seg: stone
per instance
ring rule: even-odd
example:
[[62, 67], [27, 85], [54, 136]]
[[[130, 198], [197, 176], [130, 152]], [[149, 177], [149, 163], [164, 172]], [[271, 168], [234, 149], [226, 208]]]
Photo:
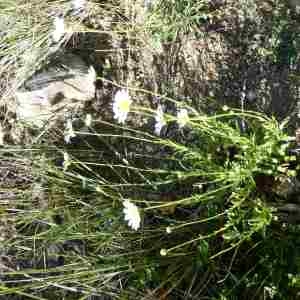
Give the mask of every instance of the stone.
[[73, 111], [83, 107], [85, 102], [92, 100], [95, 96], [95, 89], [96, 73], [93, 67], [88, 65], [78, 56], [70, 53], [66, 53], [52, 61], [47, 68], [36, 73], [28, 80], [24, 84], [16, 93], [16, 110], [17, 118], [22, 121], [28, 122], [39, 127], [41, 127], [51, 120], [55, 120], [59, 115], [64, 114], [68, 111]]

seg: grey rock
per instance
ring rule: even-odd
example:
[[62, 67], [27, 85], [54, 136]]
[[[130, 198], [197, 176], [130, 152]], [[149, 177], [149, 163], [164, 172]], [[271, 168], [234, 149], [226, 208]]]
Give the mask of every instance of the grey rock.
[[300, 11], [300, 0], [288, 0], [289, 5], [294, 9], [295, 9], [298, 14]]
[[16, 92], [16, 98], [17, 106], [16, 111], [18, 119], [35, 125], [41, 128], [48, 120], [56, 119], [60, 112], [63, 114], [68, 110], [73, 110], [83, 106], [85, 102], [94, 98], [95, 92], [96, 73], [93, 67], [86, 64], [78, 55], [70, 54], [65, 54], [50, 63], [49, 67], [36, 73], [32, 78], [26, 81], [23, 87]]

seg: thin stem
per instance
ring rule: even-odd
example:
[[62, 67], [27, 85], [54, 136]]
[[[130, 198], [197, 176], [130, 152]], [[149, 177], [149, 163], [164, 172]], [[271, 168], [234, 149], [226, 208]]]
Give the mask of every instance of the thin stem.
[[197, 241], [207, 239], [217, 235], [222, 232], [223, 232], [231, 226], [232, 225], [228, 225], [212, 233], [205, 236], [201, 236], [197, 238], [191, 240], [175, 246], [171, 248], [167, 249], [165, 249], [167, 253], [168, 253], [175, 250], [179, 248], [181, 248], [188, 245], [193, 243]]
[[187, 202], [197, 199], [198, 200], [194, 203], [199, 202], [199, 200], [205, 199], [205, 198], [215, 194], [216, 193], [227, 189], [233, 186], [234, 184], [232, 184], [232, 183], [225, 186], [206, 193], [201, 195], [197, 195], [197, 197], [193, 196], [175, 201], [171, 201], [164, 204], [159, 205], [155, 206], [151, 206], [147, 208], [145, 208], [145, 211], [150, 210], [156, 209], [158, 208], [162, 208], [170, 206], [179, 205], [184, 203]]

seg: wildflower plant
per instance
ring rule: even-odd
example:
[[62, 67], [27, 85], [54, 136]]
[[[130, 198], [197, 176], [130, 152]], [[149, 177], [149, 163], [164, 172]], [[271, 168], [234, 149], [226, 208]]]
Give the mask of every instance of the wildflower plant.
[[[180, 116], [163, 113], [167, 127], [177, 124], [174, 128], [180, 133], [183, 129], [189, 132], [192, 142], [181, 136], [160, 138], [155, 132], [147, 132], [128, 127], [121, 127], [116, 123], [93, 120], [93, 132], [75, 132], [83, 139], [92, 136], [109, 151], [101, 157], [95, 156], [98, 151], [94, 148], [87, 158], [85, 149], [78, 149], [72, 153], [72, 164], [68, 163], [66, 169], [66, 159], [61, 170], [51, 171], [54, 182], [64, 181], [64, 189], [70, 190], [82, 189], [84, 195], [75, 201], [80, 207], [79, 211], [73, 210], [74, 199], [70, 199], [70, 208], [80, 226], [69, 230], [68, 236], [82, 235], [82, 238], [95, 255], [100, 252], [103, 266], [110, 264], [112, 258], [115, 266], [123, 266], [126, 278], [122, 276], [122, 270], [115, 267], [116, 276], [112, 275], [111, 280], [126, 280], [128, 284], [138, 290], [143, 287], [144, 280], [150, 285], [161, 285], [171, 292], [175, 288], [183, 288], [189, 278], [198, 276], [198, 271], [207, 272], [220, 260], [226, 261], [245, 247], [250, 247], [268, 237], [269, 229], [274, 222], [272, 205], [267, 198], [266, 187], [261, 188], [261, 180], [275, 180], [284, 173], [288, 177], [289, 159], [286, 155], [290, 140], [283, 130], [284, 124], [280, 124], [274, 119], [255, 112], [230, 109], [211, 115], [202, 114], [187, 106]], [[157, 118], [157, 110], [135, 108], [132, 113], [144, 114], [150, 118]], [[238, 118], [243, 118], [247, 125], [247, 132], [243, 132], [237, 125]], [[44, 238], [53, 236], [56, 226], [43, 233]], [[121, 141], [126, 144], [126, 152], [133, 151], [133, 156], [126, 156], [124, 148], [120, 147]], [[103, 125], [110, 127], [109, 133], [94, 128], [103, 128]], [[98, 262], [92, 262], [90, 268], [97, 270]], [[134, 102], [125, 91], [125, 99]], [[221, 267], [227, 269], [233, 262], [227, 264]], [[87, 219], [89, 224], [81, 228]], [[161, 284], [157, 278], [164, 278]], [[86, 229], [90, 234], [83, 234]]]
[[73, 124], [71, 119], [68, 119], [66, 123], [66, 125], [64, 139], [67, 144], [71, 142], [71, 139], [75, 137], [76, 135], [73, 128]]
[[187, 124], [189, 121], [188, 111], [185, 109], [180, 109], [177, 113], [177, 122], [180, 128], [182, 128], [187, 125]]
[[[109, 150], [100, 157], [96, 147], [85, 149], [77, 146], [74, 150], [70, 149], [57, 152], [58, 159], [63, 159], [61, 166], [54, 166], [51, 159], [43, 160], [37, 157], [35, 161], [36, 168], [44, 171], [36, 173], [50, 180], [44, 190], [51, 200], [46, 210], [36, 209], [30, 205], [30, 196], [24, 196], [17, 209], [30, 210], [26, 217], [22, 214], [17, 214], [18, 223], [26, 234], [26, 239], [21, 238], [14, 241], [18, 256], [25, 256], [36, 265], [40, 264], [39, 257], [45, 256], [52, 263], [55, 270], [54, 274], [47, 277], [47, 289], [72, 289], [73, 293], [100, 295], [104, 292], [113, 295], [130, 295], [131, 286], [137, 291], [144, 288], [143, 284], [162, 286], [167, 289], [181, 288], [186, 285], [186, 280], [197, 275], [199, 271], [206, 272], [221, 259], [225, 260], [247, 244], [256, 243], [268, 236], [268, 229], [272, 222], [272, 210], [264, 193], [258, 191], [258, 176], [275, 177], [282, 174], [280, 167], [286, 166], [287, 136], [277, 122], [258, 113], [231, 110], [210, 116], [190, 111], [188, 125], [184, 130], [189, 130], [193, 143], [179, 137], [158, 137], [155, 132], [146, 132], [123, 126], [119, 135], [119, 125], [114, 123], [104, 125], [110, 126], [110, 134], [101, 131], [104, 122], [94, 119], [89, 132], [75, 132], [82, 140], [91, 136], [100, 141], [97, 147]], [[33, 271], [24, 269], [20, 273], [32, 282], [32, 286], [37, 290], [46, 283], [44, 279], [36, 276]], [[242, 133], [233, 120], [243, 117], [247, 121], [248, 133]], [[128, 288], [111, 288], [109, 284], [101, 288], [104, 282], [127, 282]], [[177, 123], [177, 115], [164, 113], [167, 127]], [[125, 156], [124, 148], [119, 147], [121, 140], [126, 142], [127, 151], [134, 149], [134, 156]], [[138, 112], [154, 119], [158, 111], [144, 110]], [[27, 285], [19, 285], [18, 293], [29, 293]], [[17, 291], [7, 286], [5, 294]], [[6, 276], [10, 281], [15, 274], [7, 272]], [[55, 248], [58, 254], [52, 255], [49, 247]], [[47, 263], [47, 272], [51, 273], [52, 267]], [[48, 158], [53, 157], [53, 151], [48, 151]], [[176, 124], [173, 130], [181, 131]], [[34, 242], [35, 248], [29, 246]]]
[[132, 101], [130, 96], [127, 90], [124, 89], [117, 91], [115, 95], [114, 94], [113, 107], [114, 118], [120, 123], [125, 123], [128, 114], [130, 110], [130, 108]]
[[[293, 177], [291, 157], [286, 154], [292, 140], [284, 131], [284, 123], [278, 123], [275, 119], [256, 112], [228, 109], [217, 114], [207, 115], [196, 111], [186, 105], [185, 119], [188, 126], [178, 127], [178, 114], [163, 113], [167, 133], [170, 127], [178, 133], [161, 137], [152, 129], [147, 131], [94, 119], [88, 130], [76, 131], [76, 136], [85, 141], [84, 146], [76, 145], [76, 149], [67, 144], [68, 149], [59, 149], [55, 157], [55, 148], [45, 151], [46, 158], [32, 152], [38, 181], [47, 179], [44, 193], [49, 197], [48, 209], [42, 209], [31, 202], [31, 196], [24, 194], [18, 203], [16, 217], [23, 234], [12, 241], [18, 257], [26, 257], [37, 269], [22, 269], [18, 274], [31, 281], [30, 287], [20, 283], [17, 289], [9, 286], [15, 275], [14, 270], [6, 273], [2, 294], [31, 294], [44, 287], [45, 291], [62, 290], [78, 295], [109, 295], [113, 297], [139, 297], [147, 287], [154, 287], [150, 294], [157, 296], [162, 289], [175, 294], [177, 290], [190, 289], [193, 294], [197, 295], [199, 287], [196, 283], [203, 275], [212, 277], [218, 267], [216, 278], [211, 280], [211, 286], [223, 280], [231, 289], [237, 287], [228, 274], [235, 272], [236, 263], [245, 264], [242, 253], [248, 250], [256, 262], [255, 267], [263, 268], [266, 263], [280, 265], [280, 261], [273, 262], [262, 256], [264, 260], [252, 254], [251, 249], [257, 247], [261, 251], [270, 251], [263, 241], [273, 241], [272, 226], [278, 226], [268, 194], [273, 193], [277, 177]], [[157, 110], [136, 107], [131, 113], [143, 114], [151, 120], [156, 118]], [[237, 122], [242, 117], [247, 125], [247, 132], [242, 131]], [[255, 270], [246, 276], [256, 287]], [[273, 281], [274, 289], [278, 288], [284, 281]], [[230, 290], [223, 289], [221, 294], [230, 295]], [[88, 143], [91, 137], [99, 142], [95, 144]], [[212, 296], [217, 296], [217, 292], [205, 291]], [[287, 251], [285, 246], [275, 251]], [[70, 137], [71, 122], [67, 127]], [[58, 159], [62, 160], [61, 165], [55, 163]], [[54, 255], [49, 250], [56, 248]], [[43, 276], [36, 275], [42, 270]], [[23, 210], [28, 212], [24, 218]]]
[[128, 221], [128, 224], [132, 229], [137, 230], [140, 228], [141, 219], [139, 211], [137, 206], [129, 201], [130, 200], [125, 200], [123, 203], [124, 208], [123, 211], [125, 215], [125, 220]]
[[92, 123], [92, 115], [91, 114], [87, 114], [85, 118], [85, 125], [88, 127], [90, 127]]
[[161, 133], [162, 128], [167, 124], [164, 117], [163, 109], [161, 105], [158, 105], [156, 112], [155, 119], [155, 128], [154, 132], [158, 135], [162, 134]]

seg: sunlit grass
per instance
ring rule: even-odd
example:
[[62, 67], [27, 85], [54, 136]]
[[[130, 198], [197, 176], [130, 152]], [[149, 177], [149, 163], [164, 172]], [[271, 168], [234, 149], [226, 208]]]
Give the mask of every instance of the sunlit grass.
[[[265, 294], [261, 289], [273, 287], [279, 295], [291, 287], [298, 287], [297, 262], [291, 269], [290, 256], [299, 238], [299, 227], [290, 225], [285, 229], [278, 220], [273, 203], [278, 200], [274, 187], [281, 176], [290, 180], [296, 178], [298, 169], [290, 162], [298, 160], [288, 154], [288, 149], [296, 144], [286, 132], [286, 121], [280, 122], [262, 113], [216, 105], [215, 111], [208, 114], [198, 110], [189, 103], [155, 91], [150, 91], [138, 84], [131, 86], [127, 77], [117, 82], [99, 75], [97, 80], [114, 87], [110, 108], [113, 116], [113, 100], [118, 91], [125, 90], [132, 102], [121, 107], [125, 112], [118, 124], [97, 116], [86, 121], [85, 116], [76, 118], [86, 127], [74, 126], [70, 120], [68, 130], [44, 127], [27, 147], [5, 146], [0, 151], [1, 163], [8, 158], [17, 171], [15, 185], [1, 185], [1, 227], [9, 228], [5, 220], [11, 220], [13, 232], [1, 239], [5, 256], [0, 264], [3, 273], [0, 286], [0, 296], [17, 295], [25, 298], [40, 299], [64, 298], [69, 299], [87, 299], [91, 296], [107, 295], [114, 299], [165, 299], [169, 295], [175, 299], [199, 299], [203, 296], [213, 299], [230, 299], [244, 292], [252, 297]], [[198, 4], [187, 1], [158, 1], [147, 7], [140, 3], [112, 1], [87, 1], [85, 14], [72, 14], [70, 1], [32, 1], [27, 3], [16, 1], [0, 1], [0, 18], [7, 21], [4, 34], [0, 35], [0, 78], [9, 74], [10, 80], [2, 93], [4, 101], [55, 53], [72, 43], [76, 50], [76, 38], [91, 33], [107, 34], [112, 39], [117, 36], [125, 39], [127, 48], [111, 50], [134, 52], [151, 43], [171, 43], [181, 35], [196, 31], [198, 25], [211, 17], [206, 0]], [[159, 98], [163, 105], [176, 107], [173, 111], [160, 111], [165, 130], [154, 131], [158, 105], [149, 106], [139, 104], [139, 97]], [[64, 16], [65, 32], [56, 44], [52, 39], [54, 17], [59, 13]], [[87, 21], [97, 16], [112, 16], [110, 28], [94, 29]], [[133, 226], [124, 215], [124, 208], [129, 202], [139, 222]], [[134, 120], [141, 117], [148, 120], [151, 126], [139, 129]], [[14, 201], [5, 200], [9, 192], [13, 194]], [[282, 275], [280, 279], [272, 275], [277, 272]], [[286, 234], [286, 243], [280, 238]]]

